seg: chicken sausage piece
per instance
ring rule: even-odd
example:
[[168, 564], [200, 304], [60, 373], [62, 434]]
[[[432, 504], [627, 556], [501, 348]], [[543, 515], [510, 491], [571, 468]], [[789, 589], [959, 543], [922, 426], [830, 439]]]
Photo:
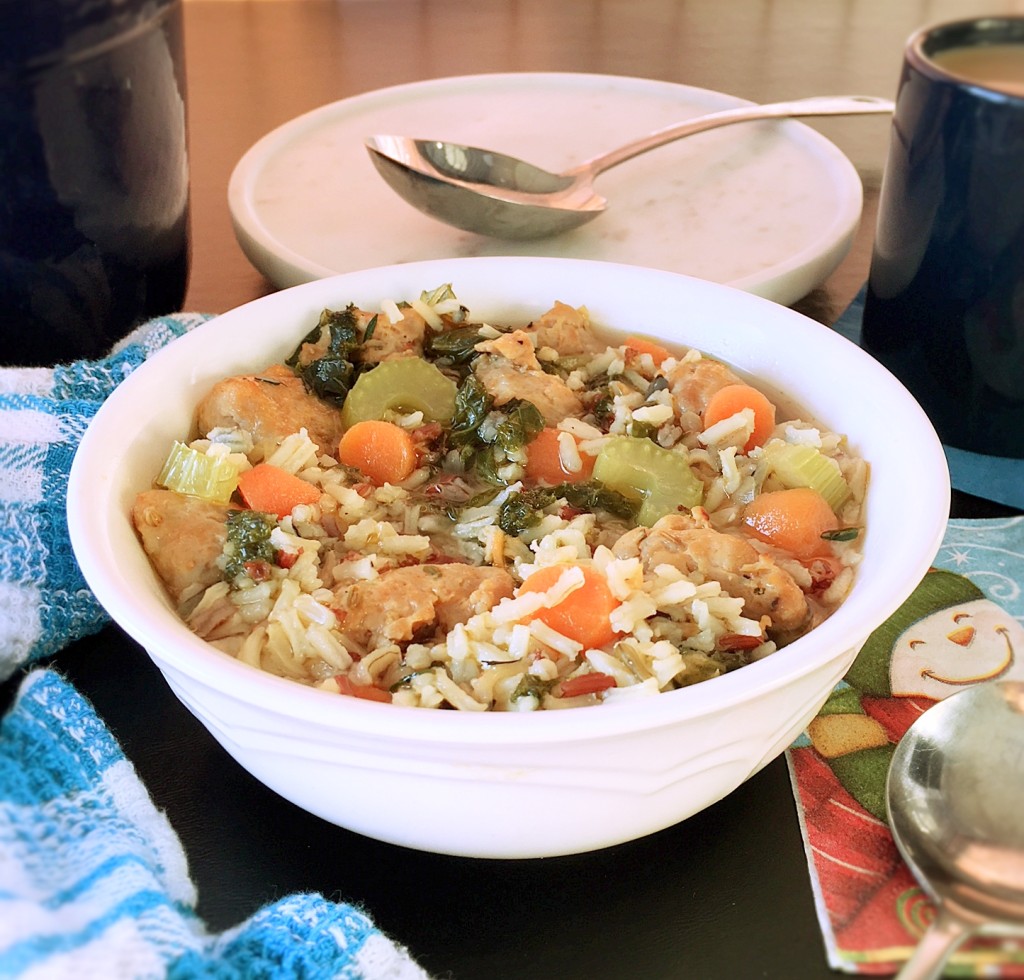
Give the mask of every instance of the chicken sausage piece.
[[197, 407], [197, 427], [203, 436], [216, 427], [240, 428], [252, 436], [254, 444], [253, 462], [268, 457], [285, 437], [305, 428], [310, 438], [322, 452], [333, 453], [343, 430], [340, 411], [306, 391], [303, 381], [285, 365], [276, 363], [257, 375], [236, 376], [217, 383]]
[[708, 357], [702, 357], [698, 359], [680, 361], [666, 374], [671, 393], [681, 407], [702, 416], [709, 400], [716, 392], [728, 385], [742, 383], [742, 379], [723, 363]]
[[[638, 541], [638, 552], [647, 570], [667, 563], [688, 575], [697, 572], [705, 581], [716, 580], [728, 594], [744, 599], [744, 614], [754, 620], [766, 615], [772, 619], [771, 634], [785, 634], [800, 629], [807, 624], [811, 612], [806, 597], [793, 578], [769, 556], [759, 552], [743, 538], [703, 526], [697, 526], [687, 516], [669, 515], [656, 522]], [[637, 537], [630, 535], [630, 541], [622, 543], [621, 552], [636, 553]]]
[[232, 508], [162, 489], [152, 489], [139, 494], [133, 507], [132, 519], [143, 546], [160, 578], [173, 598], [180, 604], [183, 598], [193, 596], [222, 578], [223, 573], [217, 562], [227, 541], [227, 517]]
[[533, 337], [537, 347], [548, 347], [557, 350], [561, 356], [591, 353], [595, 353], [604, 349], [606, 344], [597, 337], [585, 312], [562, 302], [556, 302], [553, 307], [524, 328], [524, 332]]
[[581, 400], [559, 376], [544, 373], [536, 356], [533, 342], [525, 332], [517, 330], [477, 345], [477, 349], [483, 352], [474, 365], [474, 372], [486, 391], [493, 397], [495, 406], [499, 407], [515, 399], [530, 401], [543, 416], [548, 425], [555, 425], [568, 416], [582, 415], [583, 408]]
[[471, 616], [490, 609], [503, 598], [513, 596], [513, 578], [503, 569], [453, 564], [407, 566], [384, 572], [376, 579], [358, 582], [340, 589], [337, 596], [344, 613], [340, 629], [357, 643], [368, 648], [390, 642], [402, 643], [429, 637], [439, 630], [445, 633]]

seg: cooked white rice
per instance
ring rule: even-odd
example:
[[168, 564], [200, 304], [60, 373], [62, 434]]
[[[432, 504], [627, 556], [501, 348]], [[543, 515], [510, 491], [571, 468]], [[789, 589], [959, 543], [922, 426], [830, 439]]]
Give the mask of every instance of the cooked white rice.
[[[765, 618], [746, 615], [744, 599], [728, 594], [720, 583], [665, 563], [650, 567], [621, 543], [631, 525], [567, 507], [549, 508], [535, 526], [513, 535], [498, 526], [500, 505], [523, 487], [523, 459], [510, 458], [503, 471], [510, 486], [473, 506], [449, 502], [454, 518], [422, 492], [439, 470], [421, 466], [401, 485], [374, 486], [335, 459], [333, 447], [314, 445], [304, 427], [282, 440], [266, 461], [300, 477], [320, 490], [318, 503], [297, 505], [272, 533], [271, 544], [287, 561], [269, 566], [259, 582], [244, 575], [214, 584], [189, 602], [188, 625], [219, 648], [250, 665], [337, 693], [340, 678], [388, 694], [396, 705], [473, 711], [550, 709], [654, 695], [709, 678], [773, 653], [777, 642], [767, 637]], [[592, 414], [559, 422], [558, 451], [564, 471], [575, 474], [613, 438], [644, 426], [657, 446], [685, 453], [704, 485], [704, 501], [690, 515], [696, 526], [736, 533], [745, 504], [774, 485], [764, 449], [741, 452], [753, 429], [753, 413], [747, 409], [702, 430], [697, 415], [676, 403], [666, 387], [644, 394], [653, 380], [680, 364], [701, 359], [698, 351], [686, 351], [658, 367], [649, 353], [636, 358], [615, 342], [579, 362], [565, 375], [568, 387], [582, 392], [601, 378], [618, 387], [601, 426]], [[362, 646], [347, 636], [339, 596], [358, 583], [373, 584], [395, 569], [428, 562], [438, 553], [509, 572], [517, 593], [472, 614], [443, 634]], [[618, 604], [609, 617], [617, 639], [593, 649], [534, 617], [582, 586], [585, 568], [599, 570]], [[843, 528], [862, 524], [868, 469], [840, 436], [810, 422], [791, 419], [778, 423], [772, 439], [814, 447], [832, 459], [852, 490], [838, 517]], [[817, 589], [813, 563], [772, 555], [809, 597], [813, 626], [840, 604], [850, 590], [860, 553], [860, 538], [832, 543], [834, 573]], [[203, 434], [191, 444], [203, 452], [233, 455], [244, 470], [253, 441], [244, 431], [228, 429]], [[561, 697], [566, 680], [596, 673], [613, 680], [613, 687]], [[546, 593], [517, 589], [531, 573], [551, 565], [565, 569]], [[439, 310], [417, 300], [412, 305], [434, 331], [443, 329], [452, 304]], [[451, 453], [439, 468], [454, 483], [466, 476]], [[421, 412], [393, 416], [392, 420], [411, 431], [424, 423]], [[404, 313], [394, 302], [383, 303], [381, 320], [397, 323]], [[762, 554], [774, 553], [767, 543], [745, 537]], [[558, 352], [544, 347], [544, 361], [557, 360]]]

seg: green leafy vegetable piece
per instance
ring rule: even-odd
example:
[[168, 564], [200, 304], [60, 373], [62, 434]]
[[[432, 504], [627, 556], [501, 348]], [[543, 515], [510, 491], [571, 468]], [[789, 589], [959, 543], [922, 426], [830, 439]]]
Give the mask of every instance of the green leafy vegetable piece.
[[298, 370], [306, 389], [324, 400], [340, 405], [344, 403], [352, 386], [357, 373], [355, 365], [344, 357], [332, 355], [325, 355]]
[[857, 527], [846, 527], [830, 531], [826, 531], [821, 534], [821, 539], [832, 541], [842, 542], [854, 540], [859, 536], [861, 529]]
[[593, 478], [624, 495], [641, 501], [636, 517], [639, 524], [649, 527], [662, 517], [682, 509], [698, 506], [703, 500], [703, 484], [693, 471], [684, 452], [668, 450], [658, 446], [649, 440], [621, 436], [608, 441], [595, 460]]
[[640, 422], [633, 420], [628, 424], [628, 435], [634, 438], [643, 439], [653, 439], [656, 437], [659, 427], [650, 422]]
[[179, 442], [175, 442], [156, 481], [157, 485], [181, 494], [194, 496], [217, 503], [227, 503], [237, 486], [239, 473], [237, 466], [225, 457], [209, 455]]
[[597, 479], [575, 483], [562, 483], [551, 488], [559, 499], [565, 499], [569, 505], [592, 513], [604, 511], [620, 518], [631, 520], [635, 518], [640, 506], [639, 502], [607, 486]]
[[321, 342], [325, 329], [329, 336], [326, 354], [351, 355], [360, 346], [362, 339], [359, 332], [354, 304], [350, 304], [345, 310], [337, 311], [327, 309], [323, 310], [316, 326], [305, 336], [286, 361], [287, 366], [295, 367], [298, 363], [303, 347], [308, 344], [315, 345]]
[[458, 300], [450, 283], [445, 283], [431, 290], [421, 292], [420, 300], [427, 305], [432, 307], [442, 302], [453, 300]]
[[528, 529], [540, 523], [542, 509], [552, 502], [554, 498], [543, 501], [532, 498], [529, 493], [512, 493], [503, 502], [499, 508], [497, 520], [498, 526], [507, 534], [515, 536]]
[[607, 432], [613, 422], [615, 417], [614, 404], [614, 398], [611, 393], [606, 391], [597, 400], [592, 410], [597, 424], [602, 431]]
[[506, 414], [496, 427], [495, 444], [506, 454], [517, 452], [522, 449], [538, 435], [545, 425], [544, 417], [532, 403], [524, 400], [517, 400], [507, 403], [503, 408]]
[[478, 429], [491, 410], [494, 401], [486, 391], [482, 383], [473, 375], [469, 375], [458, 388], [455, 403], [455, 410], [451, 422], [449, 437], [452, 444], [457, 447], [470, 445], [476, 440]]
[[471, 324], [431, 334], [424, 345], [425, 356], [432, 359], [443, 360], [454, 365], [465, 365], [470, 363], [480, 355], [474, 346], [485, 339], [481, 334], [482, 324]]
[[534, 487], [508, 495], [499, 508], [497, 520], [498, 526], [509, 535], [516, 535], [540, 522], [542, 512], [556, 502], [563, 500], [569, 505], [579, 510], [593, 513], [603, 511], [625, 519], [632, 519], [640, 505], [594, 480], [577, 483], [564, 483], [549, 487]]
[[[340, 405], [344, 402], [358, 373], [352, 358], [363, 342], [359, 329], [354, 305], [350, 304], [345, 310], [339, 311], [326, 310], [322, 311], [318, 324], [300, 343], [286, 361], [289, 366], [295, 368], [309, 391], [323, 399]], [[317, 344], [322, 342], [324, 331], [328, 334], [327, 348], [322, 356], [298, 368], [301, 351], [306, 344]], [[367, 335], [371, 333], [376, 321], [371, 321], [367, 329]]]
[[544, 695], [550, 692], [556, 681], [547, 681], [527, 672], [523, 676], [509, 699], [514, 702], [524, 697], [533, 697], [539, 702], [543, 700]]
[[388, 411], [408, 413], [420, 410], [426, 420], [448, 424], [456, 413], [457, 388], [454, 382], [443, 374], [436, 366], [418, 357], [404, 357], [383, 362], [360, 375], [348, 395], [342, 411], [342, 422], [347, 427], [368, 419], [382, 419]]
[[251, 510], [231, 510], [227, 520], [227, 539], [224, 550], [226, 558], [225, 569], [225, 577], [229, 582], [246, 571], [246, 564], [259, 561], [274, 563], [276, 556], [276, 551], [270, 541], [271, 534], [278, 523], [273, 515]]

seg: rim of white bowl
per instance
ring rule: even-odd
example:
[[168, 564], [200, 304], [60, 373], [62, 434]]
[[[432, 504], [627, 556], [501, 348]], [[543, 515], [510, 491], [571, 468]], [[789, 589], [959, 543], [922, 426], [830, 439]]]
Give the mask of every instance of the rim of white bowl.
[[[857, 346], [812, 319], [749, 293], [673, 273], [589, 260], [518, 257], [431, 260], [343, 274], [274, 293], [223, 314], [168, 345], [133, 372], [111, 395], [89, 425], [73, 464], [68, 487], [68, 520], [73, 548], [86, 580], [109, 615], [159, 663], [229, 697], [295, 719], [336, 729], [437, 743], [505, 744], [579, 740], [671, 724], [676, 719], [716, 713], [791, 682], [844, 653], [867, 637], [864, 622], [878, 624], [894, 612], [927, 570], [940, 545], [949, 507], [949, 479], [942, 447], [927, 417], [900, 382]], [[896, 463], [872, 475], [866, 524], [867, 571], [861, 567], [853, 593], [833, 615], [809, 634], [762, 661], [701, 684], [652, 697], [580, 710], [522, 713], [431, 711], [336, 697], [242, 664], [198, 638], [179, 620], [150, 567], [128, 518], [132, 499], [149, 482], [126, 485], [121, 464], [131, 456], [142, 426], [147, 442], [166, 447], [174, 436], [173, 424], [163, 422], [159, 393], [166, 377], [199, 384], [211, 370], [209, 348], [244, 342], [254, 320], [291, 324], [276, 343], [278, 350], [291, 350], [320, 310], [333, 303], [402, 297], [444, 281], [501, 296], [502, 285], [528, 280], [552, 295], [526, 304], [532, 308], [561, 297], [571, 303], [574, 289], [585, 287], [597, 308], [610, 296], [642, 295], [642, 289], [663, 289], [692, 303], [724, 305], [765, 334], [773, 321], [785, 320], [797, 349], [815, 349], [841, 389], [853, 371], [870, 380], [870, 391], [856, 393], [872, 403], [861, 431], [890, 430], [894, 416], [903, 420]], [[512, 318], [523, 303], [514, 292], [500, 303]], [[903, 509], [896, 518], [879, 495], [890, 494]], [[238, 358], [251, 369], [255, 355], [242, 351]], [[828, 651], [812, 659], [802, 656], [806, 649]], [[210, 376], [223, 377], [235, 368], [227, 365]], [[909, 507], [905, 499], [909, 487], [918, 493]], [[620, 322], [607, 325], [626, 332], [631, 325]]]

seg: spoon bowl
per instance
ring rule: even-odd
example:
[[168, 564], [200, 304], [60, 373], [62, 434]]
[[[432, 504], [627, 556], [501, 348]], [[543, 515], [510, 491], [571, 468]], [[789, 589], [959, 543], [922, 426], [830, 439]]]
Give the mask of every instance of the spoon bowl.
[[899, 976], [904, 980], [938, 976], [946, 960], [962, 941], [977, 931], [1019, 931], [1024, 926], [1024, 682], [1004, 681], [978, 684], [957, 693], [928, 709], [905, 733], [892, 757], [886, 790], [890, 827], [897, 846], [908, 866], [938, 908], [935, 920]]
[[386, 135], [371, 136], [364, 142], [378, 172], [398, 194], [417, 209], [454, 227], [490, 237], [524, 240], [542, 238], [569, 231], [599, 216], [607, 207], [607, 200], [595, 191], [593, 182], [600, 173], [644, 153], [690, 135], [742, 122], [774, 118], [891, 113], [894, 106], [890, 100], [863, 96], [835, 96], [740, 107], [708, 114], [662, 129], [557, 174], [503, 153], [451, 142]]

